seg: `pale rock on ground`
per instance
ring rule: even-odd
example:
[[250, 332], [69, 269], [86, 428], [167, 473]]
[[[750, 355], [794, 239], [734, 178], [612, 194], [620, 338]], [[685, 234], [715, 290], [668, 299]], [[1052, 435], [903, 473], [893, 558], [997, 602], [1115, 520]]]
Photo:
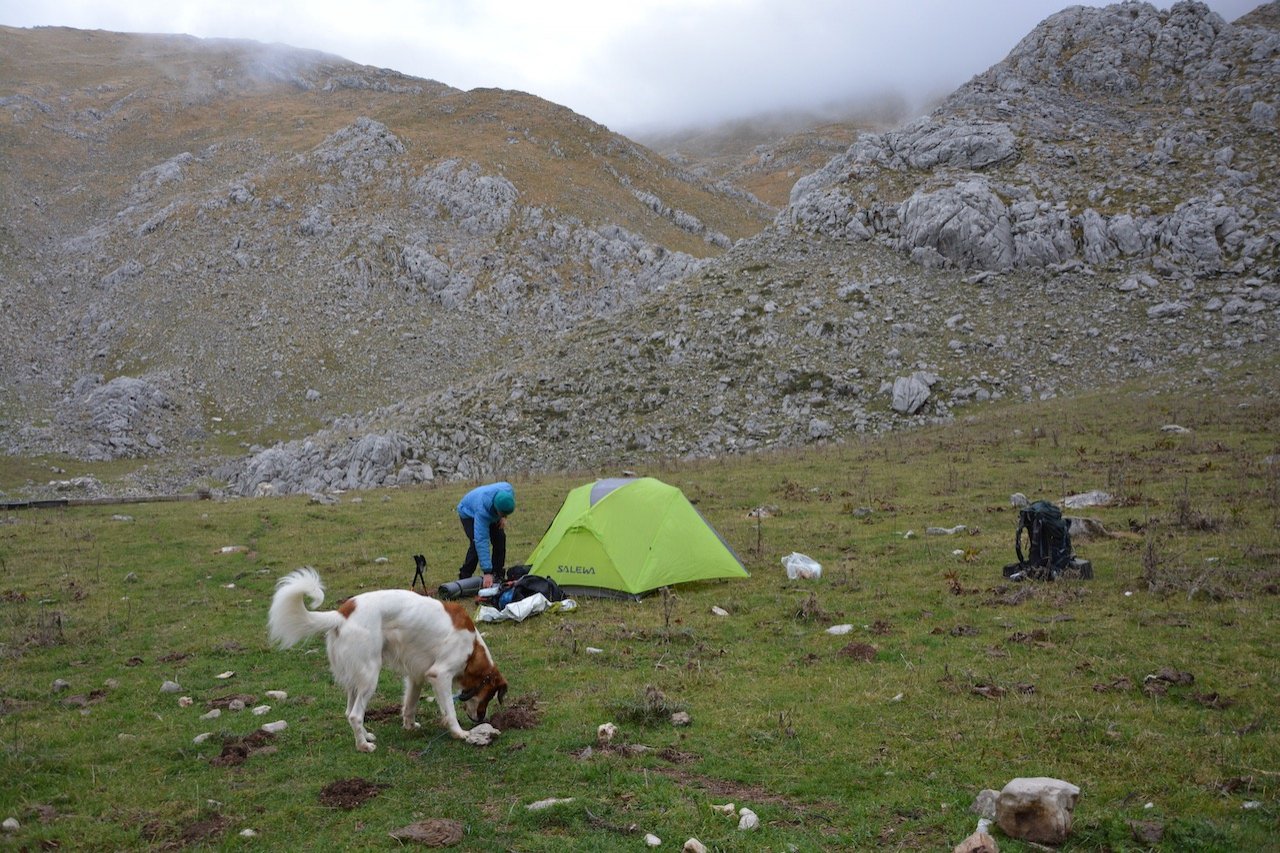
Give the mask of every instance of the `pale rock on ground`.
[[996, 822], [1005, 833], [1013, 838], [1041, 844], [1062, 844], [1071, 833], [1074, 809], [1081, 790], [1076, 786], [1061, 780], [1045, 777], [1020, 777], [1012, 780], [1001, 790], [996, 805]]

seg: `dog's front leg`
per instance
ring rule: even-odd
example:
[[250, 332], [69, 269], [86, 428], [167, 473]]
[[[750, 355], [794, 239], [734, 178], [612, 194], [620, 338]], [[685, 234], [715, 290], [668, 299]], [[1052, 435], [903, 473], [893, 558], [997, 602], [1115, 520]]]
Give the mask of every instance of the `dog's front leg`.
[[458, 721], [456, 710], [451, 692], [452, 686], [452, 677], [448, 674], [443, 674], [435, 670], [430, 670], [426, 675], [432, 686], [436, 702], [440, 709], [442, 717], [442, 722], [454, 738], [461, 739], [465, 738], [467, 733], [461, 727]]
[[422, 688], [422, 681], [418, 678], [406, 676], [404, 680], [404, 693], [402, 703], [402, 718], [403, 728], [407, 730], [413, 730], [421, 727], [416, 721], [416, 712]]

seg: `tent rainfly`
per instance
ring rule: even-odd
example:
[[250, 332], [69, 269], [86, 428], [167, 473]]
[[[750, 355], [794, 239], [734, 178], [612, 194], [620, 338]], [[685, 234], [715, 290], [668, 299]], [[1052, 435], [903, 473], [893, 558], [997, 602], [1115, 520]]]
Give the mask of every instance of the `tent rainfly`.
[[652, 478], [610, 478], [579, 486], [571, 491], [529, 559], [532, 573], [549, 577], [569, 593], [638, 597], [661, 587], [698, 580], [750, 576], [736, 555], [678, 488]]

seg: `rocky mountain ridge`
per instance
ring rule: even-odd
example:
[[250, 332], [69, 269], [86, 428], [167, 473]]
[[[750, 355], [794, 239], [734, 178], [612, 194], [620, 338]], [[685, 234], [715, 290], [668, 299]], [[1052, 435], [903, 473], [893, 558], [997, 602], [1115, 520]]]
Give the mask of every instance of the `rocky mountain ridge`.
[[[1280, 304], [1276, 120], [1280, 56], [1275, 2], [1230, 25], [1198, 2], [1177, 3], [1168, 11], [1133, 2], [1098, 9], [1073, 7], [1043, 22], [1001, 62], [960, 89], [927, 117], [900, 128], [862, 134], [843, 152], [793, 187], [789, 203], [762, 232], [720, 240], [700, 207], [631, 184], [633, 200], [711, 247], [702, 258], [631, 240], [632, 231], [589, 228], [601, 243], [512, 205], [500, 171], [443, 159], [410, 171], [394, 169], [400, 137], [382, 115], [359, 120], [307, 155], [329, 182], [289, 213], [295, 242], [346, 226], [343, 247], [361, 247], [348, 262], [344, 291], [363, 294], [306, 329], [298, 311], [271, 313], [306, 293], [261, 300], [239, 341], [279, 327], [254, 358], [270, 367], [301, 337], [323, 337], [329, 364], [372, 388], [389, 373], [397, 382], [387, 404], [333, 418], [324, 428], [249, 448], [249, 454], [187, 467], [239, 494], [321, 491], [541, 470], [614, 469], [653, 458], [704, 457], [831, 441], [950, 416], [988, 400], [1056, 395], [1162, 372], [1198, 383], [1249, 358], [1274, 369]], [[533, 335], [453, 381], [437, 373], [415, 381], [390, 354], [361, 373], [334, 331], [382, 332], [412, 302], [400, 281], [414, 281], [449, 322], [391, 338], [391, 347], [449, 347], [442, 334], [483, 335], [496, 315]], [[406, 255], [398, 223], [380, 231], [350, 212], [384, 202], [386, 191], [405, 186], [471, 239], [494, 239], [484, 256], [504, 273], [479, 285], [458, 284], [470, 242]], [[513, 244], [532, 255], [586, 246], [596, 278], [544, 289], [544, 273], [567, 263], [511, 271]], [[721, 195], [758, 212], [752, 201], [721, 187]], [[380, 315], [369, 311], [369, 294], [385, 293]], [[274, 195], [255, 184], [250, 197], [265, 205]], [[167, 420], [163, 399], [144, 409]], [[321, 274], [312, 266], [296, 271], [303, 282]], [[634, 160], [651, 156], [617, 143]], [[151, 220], [138, 211], [134, 234]], [[38, 446], [27, 436], [12, 447]]]

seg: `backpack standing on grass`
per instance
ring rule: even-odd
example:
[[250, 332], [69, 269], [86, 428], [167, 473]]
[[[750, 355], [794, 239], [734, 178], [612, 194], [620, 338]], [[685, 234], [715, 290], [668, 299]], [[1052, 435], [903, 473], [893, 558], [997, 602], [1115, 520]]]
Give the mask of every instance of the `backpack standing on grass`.
[[457, 511], [469, 544], [463, 563], [459, 570], [459, 581], [472, 577], [479, 566], [483, 573], [482, 589], [492, 587], [497, 576], [500, 580], [505, 565], [506, 547], [505, 521], [515, 510], [514, 488], [508, 482], [500, 481], [475, 488], [466, 494], [458, 504]]
[[[1047, 501], [1036, 501], [1020, 510], [1015, 537], [1015, 549], [1018, 559], [1016, 569], [1024, 577], [1046, 580], [1053, 580], [1073, 564], [1073, 553], [1069, 530], [1070, 524], [1057, 506]], [[1027, 549], [1025, 555], [1023, 548], [1024, 532], [1027, 539]], [[1010, 577], [1014, 574], [1005, 573]]]

